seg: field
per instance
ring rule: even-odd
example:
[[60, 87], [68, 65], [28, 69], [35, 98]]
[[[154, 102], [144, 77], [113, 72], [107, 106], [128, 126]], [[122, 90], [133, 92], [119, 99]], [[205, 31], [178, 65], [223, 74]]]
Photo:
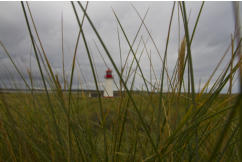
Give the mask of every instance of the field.
[[[133, 96], [135, 102], [139, 108], [139, 112], [145, 124], [145, 128], [137, 115], [133, 106], [129, 103], [129, 99], [124, 93], [122, 97], [102, 98], [103, 114], [103, 120], [101, 120], [99, 109], [99, 103], [97, 98], [90, 98], [86, 97], [81, 94], [73, 94], [70, 109], [70, 118], [69, 120], [64, 108], [68, 107], [68, 98], [65, 93], [63, 103], [61, 102], [57, 94], [51, 94], [50, 96], [54, 114], [54, 119], [45, 94], [33, 93], [34, 94], [16, 93], [9, 94], [5, 93], [1, 95], [1, 135], [0, 156], [2, 161], [66, 161], [70, 149], [71, 157], [71, 161], [95, 161], [104, 160], [105, 155], [103, 133], [103, 127], [105, 130], [107, 155], [110, 161], [152, 161], [158, 157], [163, 161], [183, 161], [194, 160], [207, 161], [215, 144], [223, 129], [228, 115], [235, 102], [236, 95], [220, 95], [210, 103], [209, 109], [203, 106], [209, 101], [209, 94], [204, 95], [197, 99], [198, 108], [192, 110], [186, 115], [190, 101], [185, 99], [186, 94], [181, 94], [180, 98], [175, 94], [164, 94], [164, 105], [159, 115], [158, 108], [159, 96], [154, 93], [149, 101], [146, 93]], [[222, 142], [221, 147], [216, 154], [216, 160], [229, 161], [238, 161], [239, 136], [238, 135], [238, 117], [235, 116], [230, 127]], [[151, 139], [158, 153], [154, 152]], [[68, 138], [70, 128], [70, 148]], [[147, 129], [150, 139], [147, 135], [145, 129]], [[55, 121], [57, 125], [57, 131], [55, 128]]]
[[[0, 162], [15, 161], [66, 161], [70, 162], [77, 161], [155, 161], [202, 161], [206, 162], [219, 161], [229, 162], [242, 160], [241, 130], [242, 120], [242, 93], [233, 93], [232, 88], [236, 80], [242, 88], [241, 79], [242, 69], [240, 53], [241, 37], [237, 35], [233, 35], [228, 49], [210, 74], [208, 79], [198, 90], [195, 86], [191, 46], [197, 27], [204, 3], [202, 3], [194, 25], [192, 29], [188, 30], [188, 20], [185, 2], [174, 2], [170, 18], [164, 54], [160, 54], [155, 43], [152, 41], [155, 49], [160, 56], [161, 60], [160, 76], [156, 76], [159, 81], [155, 83], [143, 76], [144, 71], [140, 65], [140, 59], [146, 45], [141, 35], [140, 42], [143, 40], [144, 47], [141, 54], [134, 50], [134, 44], [129, 40], [117, 14], [113, 11], [118, 26], [130, 49], [126, 59], [131, 58], [131, 65], [126, 67], [126, 62], [117, 66], [87, 12], [88, 3], [84, 6], [79, 2], [70, 2], [77, 22], [80, 29], [75, 47], [76, 50], [81, 36], [83, 47], [86, 51], [97, 93], [97, 97], [91, 97], [72, 88], [76, 62], [77, 51], [74, 50], [71, 72], [69, 78], [65, 78], [65, 71], [63, 62], [63, 78], [55, 74], [40, 39], [28, 2], [21, 2], [22, 8], [37, 64], [42, 82], [42, 94], [35, 91], [31, 69], [28, 69], [28, 78], [22, 74], [8, 50], [0, 40], [0, 47], [4, 50], [4, 54], [8, 57], [29, 93], [21, 92], [15, 92], [9, 93], [0, 89]], [[113, 67], [115, 73], [119, 79], [117, 85], [120, 95], [113, 98], [106, 98], [102, 97], [93, 59], [82, 26], [85, 18], [85, 23], [89, 23], [98, 39], [100, 44]], [[168, 73], [167, 66], [167, 60], [170, 30], [175, 7], [180, 14], [180, 20], [184, 28], [184, 36], [179, 45], [177, 61], [172, 73]], [[139, 91], [134, 91], [135, 82], [138, 77], [143, 81], [143, 88]], [[224, 56], [229, 54], [230, 60], [224, 60]], [[223, 64], [225, 65], [222, 71], [217, 70]], [[146, 26], [141, 17], [141, 26]], [[81, 10], [83, 14], [82, 18], [78, 17]], [[151, 71], [155, 67], [150, 63]], [[153, 39], [147, 28], [151, 41]], [[63, 85], [59, 80], [64, 80]], [[140, 34], [138, 29], [136, 36]], [[239, 57], [238, 61], [234, 58]]]

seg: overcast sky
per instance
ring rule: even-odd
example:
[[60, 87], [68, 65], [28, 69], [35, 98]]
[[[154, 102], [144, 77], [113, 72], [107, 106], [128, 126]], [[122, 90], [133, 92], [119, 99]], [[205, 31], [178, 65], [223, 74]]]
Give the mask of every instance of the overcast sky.
[[[231, 2], [206, 2], [201, 15], [192, 45], [192, 53], [195, 77], [196, 89], [198, 89], [199, 82], [204, 84], [221, 58], [231, 42], [231, 35], [234, 31], [234, 19]], [[69, 79], [75, 45], [79, 29], [72, 7], [70, 2], [29, 2], [30, 7], [43, 45], [54, 71], [59, 76], [62, 83], [62, 59], [61, 36], [61, 15], [63, 12], [64, 36], [64, 57], [66, 74]], [[132, 42], [141, 22], [130, 2], [90, 2], [88, 6], [87, 12], [101, 36], [119, 68], [120, 66], [120, 57], [117, 30], [120, 32], [122, 61], [123, 63], [128, 53], [129, 47], [112, 11], [114, 9], [121, 22], [130, 42]], [[20, 2], [0, 2], [0, 40], [5, 46], [21, 71], [26, 78], [28, 78], [27, 69], [31, 69], [36, 87], [42, 87], [41, 83], [40, 74], [37, 65]], [[163, 58], [164, 55], [166, 39], [173, 2], [132, 2], [143, 18], [147, 9], [149, 9], [145, 22]], [[114, 70], [96, 36], [86, 19], [83, 26], [91, 54], [94, 60], [100, 84], [103, 83], [106, 67], [102, 59], [99, 54], [94, 42], [96, 42], [101, 53], [110, 68]], [[78, 87], [78, 80], [81, 81], [84, 88], [95, 88], [90, 66], [83, 41], [81, 38], [78, 48], [77, 55], [77, 61], [74, 80], [74, 88]], [[14, 86], [14, 83], [21, 85], [19, 76], [17, 75], [13, 66], [8, 58], [2, 48], [0, 48], [0, 69], [1, 87]], [[176, 6], [171, 29], [170, 40], [168, 50], [168, 70], [171, 75], [178, 56], [179, 41], [177, 4]], [[155, 72], [159, 80], [162, 64], [157, 52], [143, 25], [133, 48], [136, 49], [141, 37], [147, 42], [147, 48], [152, 60]], [[187, 2], [187, 16], [190, 13], [189, 25], [190, 35], [194, 26], [201, 2]], [[142, 69], [146, 78], [150, 81], [150, 62], [145, 51], [140, 60]], [[182, 20], [180, 18], [180, 38], [183, 39], [184, 33]], [[137, 77], [136, 88], [141, 88], [143, 83], [139, 75]], [[82, 18], [83, 13], [76, 2], [79, 17]], [[137, 54], [138, 58], [144, 45], [141, 42], [141, 44]], [[238, 85], [236, 82], [233, 92], [237, 91]], [[152, 83], [156, 82], [152, 71]], [[225, 59], [225, 63], [229, 60], [230, 54]], [[132, 60], [131, 56], [127, 65], [129, 66]], [[222, 71], [225, 64], [217, 72]], [[114, 73], [115, 77], [117, 81], [117, 74]]]

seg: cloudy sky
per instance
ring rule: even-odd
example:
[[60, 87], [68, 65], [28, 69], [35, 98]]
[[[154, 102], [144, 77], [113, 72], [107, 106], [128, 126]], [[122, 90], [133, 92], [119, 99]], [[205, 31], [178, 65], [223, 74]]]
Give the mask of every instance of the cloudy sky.
[[[101, 36], [119, 68], [120, 66], [120, 57], [119, 44], [117, 30], [119, 31], [121, 48], [121, 55], [123, 64], [129, 50], [129, 47], [113, 13], [112, 8], [114, 9], [121, 22], [130, 42], [132, 42], [141, 23], [141, 21], [131, 4], [135, 5], [143, 18], [148, 8], [150, 8], [145, 19], [145, 23], [149, 30], [155, 42], [162, 57], [164, 56], [166, 40], [169, 23], [173, 2], [90, 2], [88, 6], [87, 12]], [[234, 31], [234, 19], [231, 2], [206, 2], [204, 6], [192, 45], [192, 53], [194, 69], [196, 88], [198, 89], [199, 83], [204, 84], [221, 58], [231, 42], [231, 35]], [[64, 56], [66, 76], [69, 80], [70, 75], [74, 50], [79, 28], [70, 2], [29, 2], [35, 23], [48, 58], [54, 71], [62, 81], [61, 15], [63, 14], [64, 52]], [[37, 65], [20, 2], [0, 2], [0, 40], [4, 45], [26, 79], [28, 80], [28, 76], [27, 69], [31, 69], [33, 77], [34, 84], [37, 88], [42, 86], [40, 75]], [[90, 51], [95, 63], [96, 69], [100, 84], [103, 83], [106, 66], [98, 51], [99, 49], [106, 62], [108, 67], [113, 68], [96, 36], [87, 20], [84, 20], [83, 27]], [[79, 80], [82, 84], [83, 88], [95, 88], [90, 66], [83, 41], [81, 38], [77, 52], [77, 61], [74, 79], [74, 87], [78, 87]], [[2, 48], [0, 48], [0, 69], [1, 87], [6, 87], [18, 85], [22, 85], [19, 77], [9, 59]], [[171, 30], [170, 40], [168, 48], [167, 62], [169, 75], [171, 75], [178, 56], [179, 41], [178, 14], [176, 4]], [[157, 52], [144, 26], [143, 25], [134, 46], [135, 50], [142, 37], [146, 42], [147, 50], [151, 58], [155, 73], [151, 72], [151, 81], [155, 83], [155, 74], [159, 80], [162, 64]], [[187, 2], [187, 14], [190, 15], [189, 22], [189, 29], [191, 34], [201, 3], [202, 2]], [[150, 62], [146, 50], [141, 57], [140, 63], [146, 79], [150, 80]], [[141, 88], [143, 84], [142, 80], [137, 74], [136, 84], [136, 88]], [[182, 20], [180, 18], [180, 39], [184, 37], [184, 32]], [[231, 55], [228, 55], [215, 77], [219, 75]], [[144, 46], [142, 41], [136, 55], [139, 57]], [[83, 14], [76, 2], [77, 11], [81, 19]], [[132, 57], [128, 59], [128, 67], [131, 65]], [[238, 87], [237, 83], [232, 91], [236, 92]], [[117, 82], [117, 73], [114, 74]], [[95, 45], [96, 42], [98, 50]]]

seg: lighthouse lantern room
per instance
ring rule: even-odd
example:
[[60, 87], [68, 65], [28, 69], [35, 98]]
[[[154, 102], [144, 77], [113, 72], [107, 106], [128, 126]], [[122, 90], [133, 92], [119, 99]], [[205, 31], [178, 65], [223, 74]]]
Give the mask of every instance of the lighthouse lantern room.
[[105, 79], [104, 88], [104, 97], [113, 97], [113, 81], [112, 70], [108, 68], [106, 71]]

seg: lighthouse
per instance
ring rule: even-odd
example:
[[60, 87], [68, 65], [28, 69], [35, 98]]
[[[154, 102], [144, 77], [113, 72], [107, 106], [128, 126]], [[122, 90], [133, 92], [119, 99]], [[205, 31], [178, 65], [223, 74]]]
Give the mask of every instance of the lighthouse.
[[112, 70], [108, 68], [106, 71], [106, 74], [104, 78], [105, 78], [104, 89], [104, 97], [113, 97], [113, 81]]

